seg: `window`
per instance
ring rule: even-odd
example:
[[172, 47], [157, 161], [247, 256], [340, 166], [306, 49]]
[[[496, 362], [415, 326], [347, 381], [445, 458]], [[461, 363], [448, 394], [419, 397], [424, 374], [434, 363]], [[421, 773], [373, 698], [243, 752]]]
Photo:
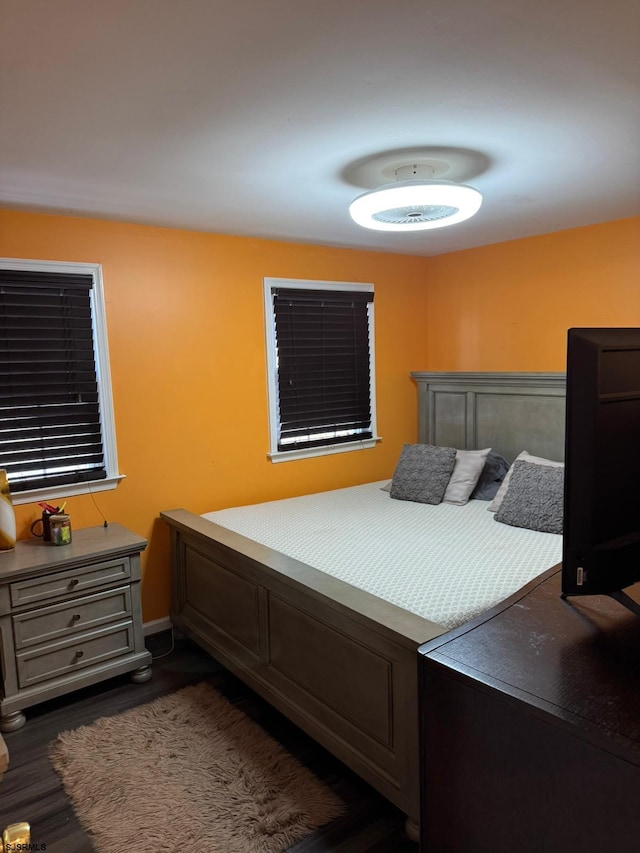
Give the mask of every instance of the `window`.
[[264, 282], [270, 419], [270, 457], [274, 462], [315, 455], [372, 447], [378, 439], [376, 431], [373, 326], [373, 286], [369, 284], [305, 281], [266, 278]]
[[100, 265], [0, 259], [0, 468], [6, 469], [14, 504], [113, 488], [118, 481], [116, 449]]

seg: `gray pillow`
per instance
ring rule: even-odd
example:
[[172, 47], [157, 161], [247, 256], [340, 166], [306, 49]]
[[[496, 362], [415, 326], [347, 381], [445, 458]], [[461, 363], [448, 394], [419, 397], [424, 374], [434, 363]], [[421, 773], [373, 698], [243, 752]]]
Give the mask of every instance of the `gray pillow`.
[[495, 515], [495, 520], [509, 525], [547, 533], [563, 534], [564, 467], [549, 466], [520, 461], [516, 461], [513, 466], [509, 486], [500, 506]]
[[492, 450], [488, 454], [486, 461], [475, 488], [471, 495], [471, 499], [487, 501], [492, 501], [509, 469], [509, 462], [501, 455]]
[[[508, 489], [514, 465], [512, 465], [506, 475], [498, 490], [495, 497], [487, 509], [492, 512], [497, 512]], [[534, 463], [554, 467], [564, 467], [564, 463], [558, 462], [541, 457], [538, 457], [530, 454], [526, 451], [523, 451], [515, 458], [514, 463], [520, 460], [526, 461], [532, 464]]]
[[455, 464], [456, 452], [453, 448], [432, 446], [427, 444], [405, 444], [393, 475], [390, 497], [401, 500], [409, 500], [433, 505], [441, 503]]

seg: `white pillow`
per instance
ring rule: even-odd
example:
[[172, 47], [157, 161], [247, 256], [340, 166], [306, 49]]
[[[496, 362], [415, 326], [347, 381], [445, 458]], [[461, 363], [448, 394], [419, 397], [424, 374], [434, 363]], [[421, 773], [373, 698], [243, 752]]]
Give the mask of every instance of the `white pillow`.
[[564, 467], [564, 463], [551, 460], [541, 457], [534, 456], [523, 450], [514, 461], [506, 475], [495, 497], [487, 509], [492, 512], [496, 512], [500, 507], [507, 491], [515, 462], [519, 460], [523, 460], [529, 463], [549, 466], [554, 467]]
[[491, 448], [480, 450], [456, 450], [455, 464], [443, 498], [443, 502], [456, 505], [463, 505], [467, 503], [479, 479]]

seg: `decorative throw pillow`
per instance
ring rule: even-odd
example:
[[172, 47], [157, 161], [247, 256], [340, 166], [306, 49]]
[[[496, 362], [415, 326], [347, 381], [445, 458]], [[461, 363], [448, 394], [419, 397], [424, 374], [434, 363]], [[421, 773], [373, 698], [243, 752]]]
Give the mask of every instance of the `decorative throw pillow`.
[[563, 527], [564, 467], [536, 464], [520, 460], [514, 463], [510, 484], [499, 509], [496, 511], [495, 520], [509, 525], [542, 532], [562, 534]]
[[476, 486], [471, 495], [470, 499], [474, 499], [486, 501], [491, 501], [495, 496], [509, 469], [509, 462], [501, 455], [491, 450], [486, 459], [484, 467], [481, 473]]
[[408, 500], [435, 505], [441, 503], [455, 463], [456, 451], [452, 448], [434, 446], [426, 444], [405, 444], [393, 475], [390, 496], [395, 499]]
[[544, 465], [554, 467], [564, 467], [564, 463], [559, 462], [531, 455], [526, 451], [522, 451], [518, 456], [507, 473], [492, 502], [488, 508], [489, 511], [496, 512], [499, 508], [509, 487], [510, 480], [515, 462], [522, 460], [534, 464]]
[[456, 450], [455, 465], [443, 498], [443, 502], [458, 505], [463, 505], [467, 503], [484, 467], [490, 448], [480, 450]]

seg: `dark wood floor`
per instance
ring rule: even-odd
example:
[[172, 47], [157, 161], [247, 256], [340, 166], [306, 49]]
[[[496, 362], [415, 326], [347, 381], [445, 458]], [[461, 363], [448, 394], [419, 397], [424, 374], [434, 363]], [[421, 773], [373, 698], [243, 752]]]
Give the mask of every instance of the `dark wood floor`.
[[[404, 816], [372, 789], [203, 652], [186, 640], [176, 641], [173, 651], [167, 655], [171, 641], [170, 632], [148, 638], [147, 645], [154, 655], [153, 678], [144, 685], [135, 685], [123, 676], [28, 709], [26, 727], [4, 735], [10, 754], [9, 769], [0, 783], [0, 831], [10, 823], [25, 821], [31, 825], [31, 842], [49, 853], [87, 853], [95, 849], [76, 818], [73, 809], [47, 756], [47, 746], [59, 732], [90, 723], [99, 717], [113, 715], [190, 684], [205, 680], [257, 722], [338, 794], [347, 805], [345, 814], [291, 848], [291, 853], [325, 853], [330, 850], [342, 853], [416, 853], [418, 848], [404, 834]], [[134, 839], [132, 848], [144, 848], [144, 839]]]

